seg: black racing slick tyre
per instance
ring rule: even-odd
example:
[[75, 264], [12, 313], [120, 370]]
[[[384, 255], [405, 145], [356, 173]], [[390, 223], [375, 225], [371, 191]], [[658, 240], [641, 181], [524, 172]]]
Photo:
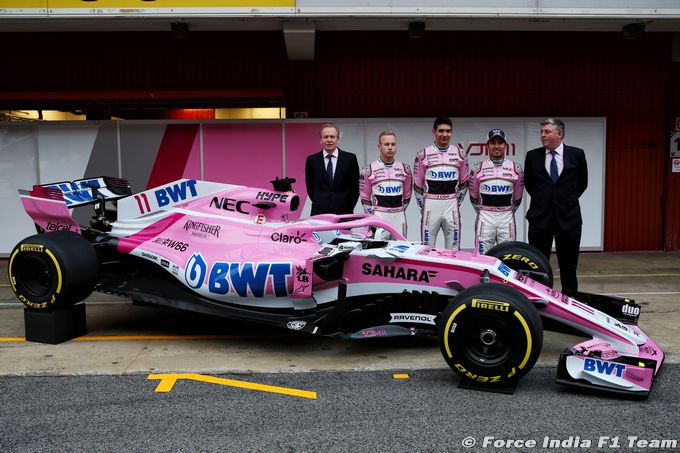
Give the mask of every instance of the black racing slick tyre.
[[10, 284], [16, 296], [29, 308], [42, 311], [47, 311], [68, 306], [81, 301], [91, 294], [97, 281], [99, 263], [96, 253], [87, 239], [80, 235], [69, 231], [59, 231], [50, 233], [34, 235], [23, 240], [17, 244], [10, 255], [8, 268]]
[[473, 286], [459, 293], [447, 306], [441, 318], [439, 326], [439, 340], [441, 351], [448, 365], [464, 380], [473, 381], [478, 385], [501, 386], [510, 385], [517, 381], [533, 367], [541, 351], [543, 335], [542, 324], [537, 310], [522, 293], [515, 289], [499, 283], [487, 283]]
[[[529, 276], [549, 287], [553, 287], [553, 272], [549, 260], [536, 248], [524, 242], [518, 241], [509, 241], [497, 245], [490, 249], [485, 255], [492, 256], [500, 260], [509, 267], [516, 271], [527, 271], [540, 273], [533, 276], [530, 273]], [[545, 280], [538, 276], [544, 274], [547, 276]]]

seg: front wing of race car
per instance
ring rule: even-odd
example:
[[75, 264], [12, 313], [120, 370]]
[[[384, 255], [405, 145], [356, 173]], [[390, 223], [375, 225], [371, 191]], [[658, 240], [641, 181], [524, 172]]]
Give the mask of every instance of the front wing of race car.
[[609, 343], [596, 339], [585, 341], [565, 350], [560, 356], [557, 373], [557, 382], [566, 385], [579, 387], [612, 393], [624, 394], [643, 398], [649, 395], [654, 379], [664, 361], [664, 352], [643, 331], [636, 326], [629, 326], [648, 341], [639, 347], [638, 355], [623, 354], [618, 351]]
[[596, 390], [642, 397], [648, 396], [654, 380], [664, 360], [664, 354], [660, 347], [645, 333], [637, 325], [640, 314], [641, 307], [630, 299], [579, 292], [574, 296], [584, 303], [586, 308], [603, 312], [607, 324], [629, 331], [637, 349], [626, 348], [624, 353], [611, 342], [595, 338], [566, 349], [560, 356], [557, 375], [557, 383]]

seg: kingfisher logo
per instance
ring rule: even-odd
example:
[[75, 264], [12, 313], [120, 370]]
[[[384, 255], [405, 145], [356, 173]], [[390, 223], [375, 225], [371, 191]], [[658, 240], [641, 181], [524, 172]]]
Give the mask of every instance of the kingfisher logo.
[[587, 358], [584, 360], [583, 371], [593, 372], [604, 375], [611, 376], [621, 377], [626, 368], [626, 365], [617, 363], [600, 360], [598, 359]]
[[241, 263], [215, 262], [209, 271], [205, 262], [200, 254], [194, 254], [188, 262], [185, 277], [188, 286], [194, 289], [200, 288], [207, 277], [207, 288], [210, 293], [221, 295], [226, 295], [230, 293], [234, 293], [241, 297], [264, 297], [269, 281], [273, 292], [276, 297], [284, 297], [288, 296], [287, 283], [288, 277], [292, 275], [292, 263], [286, 263], [247, 262]]

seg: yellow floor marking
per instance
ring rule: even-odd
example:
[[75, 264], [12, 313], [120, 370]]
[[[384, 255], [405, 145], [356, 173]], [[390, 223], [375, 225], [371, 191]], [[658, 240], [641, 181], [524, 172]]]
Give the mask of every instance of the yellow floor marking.
[[0, 337], [0, 342], [24, 342], [26, 341], [24, 337]]
[[395, 379], [408, 379], [409, 377], [409, 375], [404, 373], [405, 374], [394, 374], [393, 377]]
[[149, 380], [158, 379], [160, 381], [154, 392], [170, 392], [178, 379], [192, 380], [209, 383], [266, 392], [283, 394], [297, 397], [313, 399], [317, 399], [317, 393], [310, 391], [253, 383], [242, 381], [215, 377], [191, 373], [184, 373], [180, 374], [151, 374], [146, 378]]

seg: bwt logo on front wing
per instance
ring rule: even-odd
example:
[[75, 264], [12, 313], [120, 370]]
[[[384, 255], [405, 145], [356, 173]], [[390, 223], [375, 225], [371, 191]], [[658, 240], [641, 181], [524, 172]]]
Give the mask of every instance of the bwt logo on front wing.
[[[197, 196], [196, 184], [197, 180], [187, 180], [156, 189], [153, 192], [156, 204], [158, 208], [177, 203]], [[152, 209], [147, 195], [148, 191], [133, 196], [137, 202], [139, 210], [141, 214], [150, 213]]]
[[613, 375], [620, 378], [627, 367], [623, 364], [599, 360], [597, 359], [587, 358], [584, 360], [583, 371], [595, 372], [599, 374], [609, 375], [607, 376]]
[[198, 289], [203, 286], [207, 276], [208, 292], [219, 295], [225, 295], [231, 292], [243, 297], [251, 295], [255, 297], [264, 297], [267, 287], [267, 283], [271, 280], [273, 293], [277, 297], [284, 297], [288, 296], [287, 283], [288, 277], [292, 275], [292, 263], [286, 263], [247, 262], [241, 263], [215, 262], [209, 272], [205, 261], [200, 254], [194, 254], [189, 260], [185, 273], [185, 279], [188, 286], [194, 289]]

